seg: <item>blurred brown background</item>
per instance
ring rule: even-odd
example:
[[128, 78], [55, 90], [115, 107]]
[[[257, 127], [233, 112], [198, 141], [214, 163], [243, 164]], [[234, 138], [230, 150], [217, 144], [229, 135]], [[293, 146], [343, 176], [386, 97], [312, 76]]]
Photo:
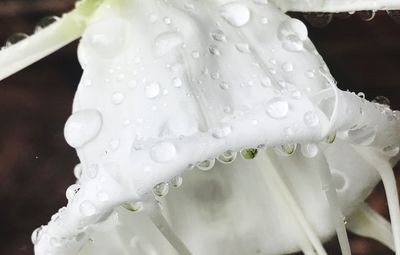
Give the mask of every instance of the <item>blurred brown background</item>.
[[[69, 185], [74, 182], [72, 170], [78, 160], [73, 149], [69, 148], [63, 138], [63, 126], [71, 111], [72, 99], [81, 74], [81, 70], [76, 57], [76, 42], [0, 83], [0, 254], [15, 255], [24, 255], [33, 254], [30, 238], [32, 232], [36, 227], [46, 223], [54, 212], [66, 203], [64, 192]], [[391, 18], [384, 12], [379, 12], [372, 21], [363, 21], [358, 14], [334, 16], [330, 24], [322, 28], [316, 28], [308, 24], [311, 38], [326, 61], [341, 88], [347, 88], [356, 92], [364, 92], [369, 100], [383, 94], [390, 99], [392, 108], [400, 110], [399, 76], [400, 60], [400, 24]], [[16, 0], [12, 1], [0, 0], [0, 42], [4, 42], [8, 36], [16, 32], [31, 33], [39, 20], [45, 16], [58, 15], [72, 8], [75, 0]], [[353, 254], [374, 255], [394, 254], [386, 248], [371, 240], [351, 236], [351, 243]], [[371, 205], [387, 217], [386, 202], [381, 184], [368, 201]], [[330, 254], [339, 254], [337, 241], [333, 241], [326, 245]], [[302, 15], [296, 13], [292, 15], [303, 19]]]

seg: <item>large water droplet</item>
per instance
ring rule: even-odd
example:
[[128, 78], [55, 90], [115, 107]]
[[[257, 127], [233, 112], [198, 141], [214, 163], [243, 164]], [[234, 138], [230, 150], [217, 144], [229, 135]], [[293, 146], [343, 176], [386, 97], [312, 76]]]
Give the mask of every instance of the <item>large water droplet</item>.
[[147, 98], [152, 99], [157, 98], [159, 95], [161, 90], [160, 85], [159, 83], [155, 82], [150, 82], [152, 83], [148, 83], [145, 88], [145, 94]]
[[251, 14], [249, 8], [243, 4], [232, 2], [234, 3], [229, 3], [222, 6], [220, 13], [223, 18], [231, 25], [236, 27], [240, 27], [245, 25], [249, 22]]
[[88, 217], [95, 215], [97, 213], [97, 209], [96, 208], [93, 204], [92, 202], [85, 200], [87, 201], [83, 201], [80, 205], [80, 211], [83, 216]]
[[80, 148], [92, 140], [97, 136], [101, 129], [102, 125], [102, 117], [100, 112], [96, 110], [89, 109], [83, 110], [73, 113], [69, 118], [66, 123], [64, 130], [64, 135], [66, 140], [69, 145], [75, 148]]
[[304, 23], [297, 19], [291, 18], [292, 19], [287, 19], [280, 24], [278, 28], [278, 38], [281, 40], [286, 40], [288, 36], [292, 35], [296, 36], [302, 41], [306, 40], [308, 37], [308, 33], [307, 28], [304, 24]]
[[310, 143], [312, 144], [302, 144], [301, 147], [301, 151], [304, 157], [309, 158], [313, 158], [318, 154], [319, 150], [318, 146], [316, 144]]
[[177, 151], [175, 145], [169, 142], [160, 142], [153, 146], [150, 151], [151, 157], [154, 161], [162, 163], [168, 162], [174, 159], [177, 153]]
[[158, 56], [163, 56], [167, 54], [173, 50], [174, 49], [183, 44], [183, 38], [181, 34], [176, 32], [165, 32], [156, 37], [154, 45], [155, 47], [155, 54]]
[[71, 201], [79, 191], [81, 187], [80, 186], [79, 184], [74, 184], [70, 186], [69, 186], [66, 191], [66, 197], [68, 201]]
[[196, 167], [203, 171], [208, 171], [212, 169], [214, 167], [215, 163], [215, 159], [210, 159], [203, 161], [199, 163], [195, 166], [198, 166]]
[[233, 162], [236, 158], [237, 156], [237, 152], [229, 150], [225, 152], [217, 157], [217, 159], [220, 163], [225, 164], [229, 164]]
[[286, 144], [274, 148], [274, 150], [277, 155], [284, 156], [289, 156], [295, 153], [297, 148], [297, 144]]
[[313, 111], [309, 111], [304, 114], [304, 123], [309, 127], [314, 127], [319, 125], [320, 121], [320, 120], [317, 114]]
[[169, 191], [169, 184], [167, 183], [160, 183], [156, 185], [153, 189], [153, 193], [158, 197], [163, 197], [167, 195]]
[[281, 98], [277, 97], [278, 98], [274, 98], [269, 101], [266, 106], [266, 111], [268, 115], [272, 118], [277, 119], [285, 118], [288, 115], [289, 111], [289, 103]]

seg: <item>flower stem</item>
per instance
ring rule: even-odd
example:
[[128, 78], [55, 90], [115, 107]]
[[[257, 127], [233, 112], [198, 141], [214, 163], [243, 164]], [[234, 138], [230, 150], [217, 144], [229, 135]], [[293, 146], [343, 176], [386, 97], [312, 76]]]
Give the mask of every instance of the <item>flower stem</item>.
[[0, 51], [0, 81], [41, 59], [47, 56], [80, 37], [83, 33], [90, 22], [92, 17], [100, 5], [101, 6], [106, 0], [84, 0], [77, 3], [75, 9], [64, 15], [57, 21], [51, 25], [37, 32], [28, 38], [8, 47], [7, 47]]

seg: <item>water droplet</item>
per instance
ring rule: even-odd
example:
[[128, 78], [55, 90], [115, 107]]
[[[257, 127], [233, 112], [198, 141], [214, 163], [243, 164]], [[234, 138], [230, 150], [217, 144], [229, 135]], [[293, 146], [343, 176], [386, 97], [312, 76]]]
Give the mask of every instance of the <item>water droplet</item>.
[[289, 111], [289, 103], [281, 98], [277, 97], [278, 98], [274, 98], [269, 101], [266, 106], [266, 111], [268, 115], [272, 118], [277, 119], [285, 118], [288, 115]]
[[68, 201], [71, 201], [79, 191], [81, 187], [80, 186], [79, 184], [74, 184], [70, 186], [69, 186], [66, 191], [66, 197]]
[[84, 172], [87, 177], [91, 179], [95, 179], [97, 177], [98, 171], [99, 170], [98, 165], [94, 164], [86, 168], [85, 172]]
[[224, 138], [231, 134], [232, 130], [230, 126], [225, 126], [221, 127], [215, 128], [211, 130], [213, 138], [214, 137], [220, 139], [220, 138]]
[[160, 85], [158, 82], [151, 82], [147, 84], [145, 88], [145, 94], [147, 98], [152, 99], [157, 98], [159, 95], [161, 90]]
[[153, 192], [155, 196], [159, 197], [163, 197], [167, 195], [169, 191], [169, 184], [163, 182], [158, 184], [153, 188]]
[[230, 87], [228, 83], [223, 81], [224, 82], [222, 82], [219, 84], [220, 88], [224, 90], [228, 90]]
[[210, 33], [211, 38], [216, 41], [221, 42], [226, 42], [226, 37], [223, 31], [218, 29], [219, 30], [214, 30], [214, 31]]
[[215, 163], [215, 159], [210, 159], [203, 161], [199, 163], [195, 166], [198, 166], [196, 167], [203, 171], [208, 171], [212, 169], [214, 167]]
[[109, 196], [106, 192], [102, 191], [98, 192], [96, 196], [99, 201], [104, 202], [108, 201], [110, 197]]
[[399, 154], [400, 148], [399, 146], [395, 145], [391, 145], [389, 146], [388, 146], [384, 148], [383, 147], [383, 152], [390, 157], [393, 157]]
[[230, 150], [227, 151], [217, 157], [217, 159], [220, 163], [225, 164], [229, 164], [233, 162], [236, 158], [237, 156], [237, 152]]
[[155, 144], [151, 149], [150, 154], [152, 159], [157, 162], [162, 163], [168, 162], [174, 159], [177, 153], [177, 151], [175, 145], [169, 142], [162, 142]]
[[60, 18], [56, 16], [49, 16], [41, 19], [37, 24], [34, 31], [35, 33], [49, 26], [59, 20]]
[[240, 27], [245, 25], [249, 22], [251, 14], [249, 8], [243, 4], [233, 2], [223, 5], [220, 12], [221, 16], [231, 25], [236, 27]]
[[220, 74], [217, 70], [216, 72], [211, 72], [210, 75], [211, 79], [216, 80], [220, 78]]
[[251, 149], [244, 149], [240, 151], [240, 153], [243, 159], [250, 160], [255, 158], [258, 153], [258, 150], [253, 148], [249, 148]]
[[144, 206], [143, 202], [140, 201], [133, 203], [126, 203], [121, 206], [129, 211], [133, 212], [137, 212], [143, 210]]
[[304, 42], [308, 37], [308, 32], [306, 27], [303, 22], [297, 19], [292, 18], [284, 21], [279, 25], [278, 30], [278, 37], [282, 42], [282, 47], [287, 50], [296, 52], [304, 50]]
[[261, 23], [261, 24], [266, 25], [264, 24], [268, 24], [269, 21], [267, 17], [261, 17], [261, 21], [260, 19]]
[[376, 13], [374, 12], [376, 11], [367, 10], [369, 11], [358, 11], [357, 13], [361, 19], [365, 21], [369, 21], [373, 20], [373, 17], [374, 19]]
[[304, 13], [303, 15], [306, 20], [313, 26], [319, 28], [325, 27], [326, 26], [331, 22], [333, 15], [332, 13], [331, 13], [312, 12], [308, 13]]
[[80, 148], [95, 138], [99, 133], [101, 129], [102, 125], [102, 117], [100, 112], [96, 110], [86, 109], [88, 110], [84, 110], [78, 111], [72, 114], [67, 121], [64, 130], [64, 135], [67, 142], [71, 147], [76, 148]]
[[42, 236], [43, 232], [43, 226], [36, 228], [33, 232], [31, 236], [31, 240], [33, 245], [39, 244], [38, 243], [40, 240]]
[[175, 78], [174, 77], [173, 82], [174, 87], [178, 88], [182, 87], [183, 83], [181, 79], [179, 78]]
[[350, 130], [347, 132], [348, 136], [348, 139], [351, 143], [366, 146], [371, 144], [375, 140], [376, 136], [377, 133], [375, 128], [367, 126], [366, 126], [359, 128]]
[[297, 146], [297, 144], [286, 144], [274, 148], [274, 151], [278, 154], [276, 155], [284, 156], [288, 156], [292, 155], [296, 152]]
[[200, 52], [196, 50], [191, 52], [193, 53], [191, 54], [193, 58], [198, 59], [200, 56]]
[[318, 146], [316, 144], [310, 143], [312, 144], [302, 144], [301, 147], [301, 151], [303, 156], [307, 158], [313, 158], [318, 154], [319, 150]]
[[235, 46], [238, 51], [242, 53], [247, 53], [247, 54], [251, 52], [250, 49], [250, 48], [249, 44], [245, 43], [237, 43]]
[[172, 187], [177, 188], [181, 187], [183, 183], [183, 178], [181, 176], [178, 176], [174, 177], [171, 181], [171, 183]]
[[271, 87], [272, 83], [271, 79], [267, 76], [264, 76], [261, 80], [261, 85], [265, 87], [269, 87], [267, 88]]
[[95, 215], [97, 213], [97, 209], [96, 208], [93, 204], [92, 202], [86, 200], [80, 204], [80, 211], [83, 216], [88, 217]]
[[380, 104], [386, 106], [390, 107], [390, 100], [386, 97], [382, 96], [379, 96], [375, 97], [372, 101], [372, 102]]
[[320, 121], [320, 120], [317, 114], [313, 111], [309, 111], [304, 114], [304, 122], [306, 126], [311, 127], [315, 127], [319, 125]]
[[122, 103], [124, 101], [125, 97], [123, 93], [119, 92], [115, 92], [114, 94], [113, 92], [112, 98], [112, 102], [114, 105], [118, 105]]
[[83, 169], [82, 171], [82, 166], [81, 164], [77, 164], [74, 168], [73, 173], [74, 171], [74, 175], [78, 180], [82, 177]]
[[172, 18], [167, 17], [166, 16], [163, 20], [166, 25], [170, 25], [172, 20], [170, 19]]
[[163, 56], [171, 52], [172, 50], [177, 48], [183, 44], [183, 38], [181, 34], [174, 32], [166, 32], [161, 34], [156, 37], [154, 45], [155, 51], [156, 56]]
[[336, 132], [332, 132], [334, 133], [329, 134], [327, 138], [326, 137], [326, 142], [329, 144], [333, 144], [336, 139], [337, 135]]
[[28, 35], [27, 35], [23, 33], [17, 33], [15, 34], [14, 34], [7, 38], [5, 45], [5, 47], [8, 47], [24, 40], [28, 38]]
[[285, 72], [292, 72], [294, 68], [292, 64], [287, 62], [288, 63], [284, 63], [282, 66], [282, 70]]
[[216, 45], [210, 45], [209, 47], [209, 51], [211, 55], [219, 56], [221, 55], [220, 51]]
[[393, 20], [398, 23], [400, 23], [400, 10], [388, 10], [387, 13], [392, 19]]

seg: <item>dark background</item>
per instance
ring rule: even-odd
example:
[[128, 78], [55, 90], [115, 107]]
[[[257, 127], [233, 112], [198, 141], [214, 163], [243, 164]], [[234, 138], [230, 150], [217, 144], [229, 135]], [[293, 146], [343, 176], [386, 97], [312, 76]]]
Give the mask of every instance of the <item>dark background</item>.
[[[0, 254], [15, 255], [24, 255], [33, 254], [30, 239], [32, 231], [37, 227], [47, 222], [52, 214], [67, 202], [64, 194], [67, 187], [74, 182], [73, 169], [78, 160], [73, 149], [66, 144], [63, 137], [63, 126], [71, 111], [72, 99], [82, 71], [76, 57], [76, 42], [9, 78], [0, 82]], [[393, 109], [400, 109], [399, 77], [400, 59], [400, 24], [383, 12], [379, 12], [372, 21], [363, 21], [357, 13], [344, 20], [335, 15], [330, 24], [322, 28], [316, 28], [308, 24], [310, 36], [320, 53], [324, 57], [340, 88], [365, 93], [369, 100], [382, 94], [389, 98]], [[7, 37], [16, 32], [32, 33], [37, 22], [45, 16], [60, 15], [73, 7], [74, 0], [16, 0], [12, 1], [0, 0], [0, 45]], [[368, 239], [351, 236], [351, 245], [353, 254], [374, 255], [394, 254], [378, 243]], [[388, 217], [385, 198], [382, 185], [379, 185], [369, 200], [372, 207]], [[334, 240], [327, 244], [328, 254], [340, 254], [337, 241]], [[302, 18], [302, 14], [290, 14]]]

